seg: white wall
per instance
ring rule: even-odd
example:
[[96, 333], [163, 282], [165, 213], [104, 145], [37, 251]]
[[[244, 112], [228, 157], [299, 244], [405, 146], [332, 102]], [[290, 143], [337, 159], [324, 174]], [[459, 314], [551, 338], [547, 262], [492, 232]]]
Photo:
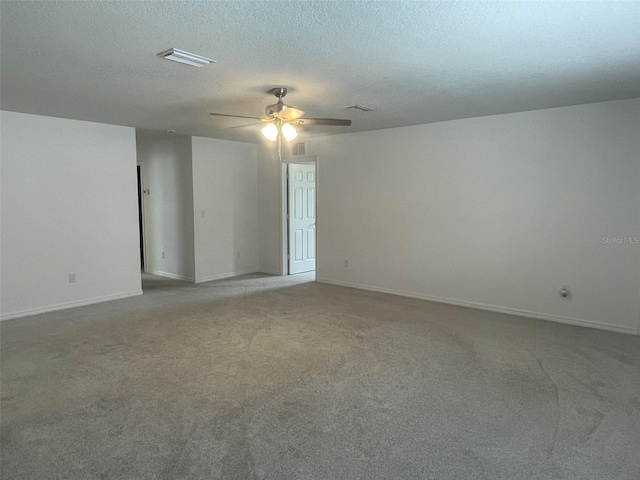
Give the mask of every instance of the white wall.
[[[329, 282], [627, 332], [639, 332], [640, 252], [639, 244], [606, 244], [602, 237], [640, 237], [640, 100], [636, 99], [454, 121], [381, 131], [330, 136], [307, 140], [307, 154], [318, 155], [318, 280]], [[275, 187], [269, 159], [261, 166], [261, 190]], [[264, 229], [262, 253], [276, 255], [278, 239]], [[272, 206], [261, 203], [261, 213], [273, 217], [262, 225], [277, 221]], [[570, 300], [562, 300], [557, 292], [565, 284], [574, 292]]]
[[143, 196], [145, 225], [145, 271], [170, 277], [191, 281], [195, 281], [194, 224], [191, 137], [186, 136], [148, 133], [141, 131], [137, 131], [137, 158], [141, 166], [141, 175], [144, 189], [148, 189], [150, 193]]
[[[142, 293], [139, 264], [136, 174], [135, 131], [131, 128], [2, 111], [1, 116], [1, 270], [0, 279], [1, 301], [0, 314], [4, 319], [138, 294]], [[77, 283], [69, 283], [69, 273], [76, 273]]]
[[280, 257], [282, 252], [281, 239], [282, 230], [281, 226], [280, 183], [280, 165], [273, 143], [258, 146], [258, 170], [259, 228], [260, 243], [259, 250], [260, 271], [276, 275], [282, 275], [282, 261]]
[[258, 271], [258, 197], [256, 147], [251, 144], [199, 137], [192, 137], [192, 143], [195, 243], [195, 273], [196, 283]]

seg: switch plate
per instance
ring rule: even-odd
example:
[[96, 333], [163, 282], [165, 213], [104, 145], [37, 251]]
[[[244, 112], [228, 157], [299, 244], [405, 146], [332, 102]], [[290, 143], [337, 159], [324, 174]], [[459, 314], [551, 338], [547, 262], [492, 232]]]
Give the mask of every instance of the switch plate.
[[69, 273], [69, 283], [75, 283], [77, 282], [76, 277], [76, 273]]

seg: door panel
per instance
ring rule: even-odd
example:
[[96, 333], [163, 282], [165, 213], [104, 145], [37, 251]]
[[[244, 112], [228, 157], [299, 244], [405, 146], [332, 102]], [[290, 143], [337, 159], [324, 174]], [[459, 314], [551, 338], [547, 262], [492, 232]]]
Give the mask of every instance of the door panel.
[[289, 273], [293, 274], [306, 272], [315, 270], [316, 236], [315, 229], [316, 205], [315, 192], [315, 165], [299, 164], [288, 164], [289, 174], [288, 194], [289, 208]]
[[300, 262], [304, 260], [303, 255], [303, 231], [299, 229], [295, 229], [293, 233], [294, 237], [293, 247], [293, 260], [296, 262]]
[[307, 217], [311, 219], [315, 219], [315, 188], [308, 188], [307, 191]]
[[293, 210], [293, 218], [297, 220], [301, 220], [304, 218], [303, 197], [303, 188], [297, 186], [292, 188], [294, 192], [293, 199], [294, 206]]

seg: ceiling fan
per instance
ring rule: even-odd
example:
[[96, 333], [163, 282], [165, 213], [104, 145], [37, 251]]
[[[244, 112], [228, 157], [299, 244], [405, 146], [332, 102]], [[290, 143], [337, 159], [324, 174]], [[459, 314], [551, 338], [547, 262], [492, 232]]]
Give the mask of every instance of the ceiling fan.
[[298, 133], [295, 126], [317, 125], [340, 126], [351, 126], [351, 120], [345, 119], [313, 118], [302, 118], [304, 112], [291, 106], [284, 104], [283, 98], [287, 93], [287, 89], [283, 87], [276, 87], [267, 92], [271, 93], [279, 99], [275, 104], [269, 105], [265, 108], [266, 118], [218, 113], [210, 113], [214, 116], [254, 119], [266, 124], [262, 129], [263, 135], [270, 141], [278, 141], [278, 152], [281, 159], [281, 139], [284, 138], [287, 142], [291, 141], [297, 137]]

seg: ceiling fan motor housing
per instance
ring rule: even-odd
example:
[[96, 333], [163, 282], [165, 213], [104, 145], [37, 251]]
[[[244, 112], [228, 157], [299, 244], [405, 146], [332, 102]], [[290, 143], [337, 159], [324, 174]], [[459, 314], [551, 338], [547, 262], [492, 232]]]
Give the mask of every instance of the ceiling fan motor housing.
[[276, 116], [287, 109], [289, 107], [283, 103], [281, 99], [278, 102], [278, 103], [270, 105], [265, 108], [266, 115], [270, 118], [272, 118]]
[[278, 98], [278, 103], [270, 105], [265, 108], [266, 115], [270, 118], [274, 118], [280, 113], [286, 110], [288, 106], [284, 104], [282, 99], [287, 93], [287, 89], [283, 87], [276, 87], [268, 91]]

